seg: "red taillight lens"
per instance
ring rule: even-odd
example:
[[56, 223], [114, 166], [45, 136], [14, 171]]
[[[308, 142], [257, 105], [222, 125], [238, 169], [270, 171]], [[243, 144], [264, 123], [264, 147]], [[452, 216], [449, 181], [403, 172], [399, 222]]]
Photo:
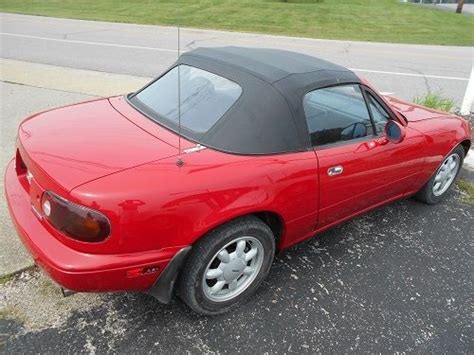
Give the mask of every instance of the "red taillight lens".
[[58, 230], [70, 237], [85, 242], [99, 242], [105, 240], [109, 235], [111, 230], [109, 221], [104, 215], [97, 211], [75, 204], [64, 199], [47, 190], [42, 197], [42, 210], [47, 221]]

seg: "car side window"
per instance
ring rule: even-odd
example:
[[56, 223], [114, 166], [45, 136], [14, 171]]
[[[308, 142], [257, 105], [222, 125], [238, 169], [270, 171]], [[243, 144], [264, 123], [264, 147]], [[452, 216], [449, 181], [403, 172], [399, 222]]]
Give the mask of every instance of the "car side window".
[[376, 130], [376, 134], [377, 133], [383, 132], [386, 124], [389, 119], [390, 121], [390, 116], [386, 110], [380, 104], [371, 94], [367, 93], [368, 102], [369, 106], [375, 126]]
[[312, 146], [317, 146], [351, 140], [373, 135], [373, 128], [367, 106], [361, 91], [359, 85], [343, 85], [315, 90], [306, 94], [303, 101], [303, 105]]

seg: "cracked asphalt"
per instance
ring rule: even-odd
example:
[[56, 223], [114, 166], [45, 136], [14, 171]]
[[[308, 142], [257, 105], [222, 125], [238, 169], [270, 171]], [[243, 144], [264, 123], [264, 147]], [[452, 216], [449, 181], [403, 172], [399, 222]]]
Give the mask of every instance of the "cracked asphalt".
[[447, 200], [439, 205], [428, 206], [411, 199], [389, 205], [324, 233], [278, 256], [267, 279], [252, 298], [245, 305], [231, 313], [216, 317], [201, 317], [191, 312], [178, 299], [166, 307], [145, 294], [76, 294], [63, 299], [56, 286], [38, 271], [28, 272], [0, 286], [0, 302], [4, 319], [0, 320], [1, 352], [10, 353], [241, 353], [388, 352], [446, 353], [470, 353], [474, 352], [472, 327], [473, 255], [474, 206], [463, 203], [463, 192], [452, 191]]

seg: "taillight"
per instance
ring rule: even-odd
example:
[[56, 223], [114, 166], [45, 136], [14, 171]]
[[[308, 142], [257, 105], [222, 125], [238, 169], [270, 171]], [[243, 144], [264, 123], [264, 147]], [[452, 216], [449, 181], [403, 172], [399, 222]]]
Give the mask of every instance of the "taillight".
[[47, 190], [42, 197], [42, 210], [46, 220], [54, 227], [66, 235], [74, 239], [86, 242], [99, 242], [105, 240], [109, 235], [111, 230], [109, 221], [106, 216], [99, 212], [71, 202]]

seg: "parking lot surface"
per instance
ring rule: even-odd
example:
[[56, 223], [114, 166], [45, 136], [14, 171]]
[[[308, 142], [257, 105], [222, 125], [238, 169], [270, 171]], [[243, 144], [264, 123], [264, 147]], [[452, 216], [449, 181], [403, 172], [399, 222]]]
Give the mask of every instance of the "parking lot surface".
[[473, 277], [472, 254], [473, 206], [464, 204], [462, 192], [453, 191], [447, 200], [439, 205], [428, 206], [411, 199], [392, 204], [320, 235], [278, 256], [268, 278], [249, 302], [232, 312], [218, 317], [202, 317], [192, 313], [178, 300], [166, 306], [143, 294], [76, 294], [63, 299], [56, 286], [38, 272], [26, 273], [0, 287], [0, 306], [6, 319], [0, 320], [1, 351], [9, 353], [29, 353], [38, 352], [57, 353], [80, 352], [206, 353], [297, 353], [366, 351], [370, 352], [469, 353], [473, 350], [471, 325]]

